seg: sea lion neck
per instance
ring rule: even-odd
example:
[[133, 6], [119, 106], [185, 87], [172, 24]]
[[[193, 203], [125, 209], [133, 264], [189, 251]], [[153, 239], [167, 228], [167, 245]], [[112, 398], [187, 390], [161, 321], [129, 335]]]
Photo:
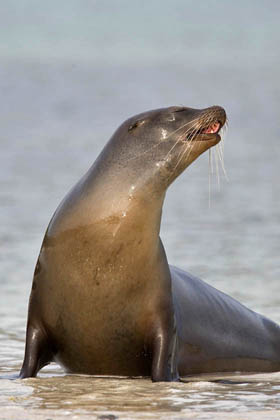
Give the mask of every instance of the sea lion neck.
[[53, 237], [63, 232], [70, 231], [74, 229], [85, 229], [95, 231], [100, 235], [100, 231], [104, 230], [105, 234], [104, 238], [112, 239], [120, 236], [122, 232], [125, 234], [130, 231], [129, 235], [132, 236], [134, 232], [145, 235], [147, 233], [157, 241], [160, 228], [162, 210], [165, 194], [164, 190], [155, 192], [149, 183], [135, 177], [129, 177], [124, 168], [118, 172], [107, 170], [104, 166], [100, 167], [97, 161], [85, 175], [74, 187], [65, 198], [57, 210], [54, 218], [51, 222], [48, 229], [48, 236]]
[[[116, 216], [124, 216], [128, 213], [133, 214], [135, 218], [146, 221], [154, 217], [153, 213], [157, 214], [161, 213], [163, 203], [167, 187], [164, 183], [155, 182], [155, 174], [158, 170], [157, 163], [151, 163], [148, 157], [144, 162], [142, 157], [135, 156], [133, 159], [119, 159], [113, 137], [108, 144], [103, 150], [100, 155], [85, 175], [79, 182], [74, 189], [72, 193], [73, 197], [78, 196], [79, 200], [91, 209], [92, 217], [97, 220], [107, 217]], [[116, 153], [111, 153], [113, 148]]]
[[135, 174], [131, 174], [124, 169], [116, 175], [116, 171], [108, 171], [100, 177], [96, 175], [91, 179], [92, 173], [89, 178], [88, 200], [89, 204], [92, 208], [93, 217], [96, 222], [108, 220], [118, 220], [118, 224], [127, 225], [139, 232], [139, 227], [142, 232], [146, 229], [150, 232], [154, 232], [155, 236], [159, 234], [163, 202], [165, 197], [165, 190], [155, 191], [148, 178], [140, 177]]

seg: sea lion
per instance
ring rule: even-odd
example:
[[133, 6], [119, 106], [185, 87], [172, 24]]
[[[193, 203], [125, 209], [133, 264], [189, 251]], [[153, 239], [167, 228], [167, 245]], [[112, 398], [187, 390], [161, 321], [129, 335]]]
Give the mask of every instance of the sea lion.
[[181, 270], [169, 266], [159, 235], [163, 202], [167, 188], [199, 155], [220, 141], [219, 131], [226, 122], [226, 114], [223, 108], [215, 106], [200, 110], [184, 107], [172, 107], [145, 112], [128, 119], [117, 130], [91, 168], [66, 196], [56, 211], [47, 229], [35, 270], [29, 305], [24, 362], [20, 374], [20, 378], [33, 377], [45, 365], [55, 360], [69, 372], [102, 375], [151, 376], [153, 381], [166, 381], [177, 380], [179, 376], [194, 372], [279, 370], [279, 327], [271, 321], [247, 309], [234, 300]]

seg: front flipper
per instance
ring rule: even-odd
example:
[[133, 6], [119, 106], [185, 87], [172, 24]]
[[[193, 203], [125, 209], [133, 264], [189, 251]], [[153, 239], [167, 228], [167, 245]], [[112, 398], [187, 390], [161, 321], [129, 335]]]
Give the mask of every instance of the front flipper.
[[177, 365], [177, 336], [175, 324], [172, 329], [168, 328], [161, 327], [157, 329], [153, 342], [153, 354], [152, 369], [151, 378], [153, 382], [166, 381], [178, 381], [179, 379]]
[[19, 376], [20, 379], [31, 377], [35, 377], [40, 369], [51, 362], [53, 358], [53, 353], [47, 336], [44, 332], [43, 329], [37, 326], [33, 326], [29, 324], [27, 327], [26, 339], [25, 354], [24, 360]]

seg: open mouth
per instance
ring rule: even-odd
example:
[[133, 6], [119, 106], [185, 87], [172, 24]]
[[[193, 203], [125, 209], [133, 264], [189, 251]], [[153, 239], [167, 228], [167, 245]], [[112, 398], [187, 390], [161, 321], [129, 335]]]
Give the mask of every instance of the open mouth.
[[202, 129], [201, 134], [214, 134], [218, 133], [221, 127], [221, 123], [218, 121], [215, 122], [208, 127], [204, 129]]
[[198, 130], [191, 130], [193, 131], [187, 133], [186, 138], [186, 140], [195, 140], [200, 141], [214, 139], [218, 139], [220, 138], [219, 134], [218, 134], [223, 124], [220, 121], [216, 120], [208, 126], [207, 127], [203, 127]]

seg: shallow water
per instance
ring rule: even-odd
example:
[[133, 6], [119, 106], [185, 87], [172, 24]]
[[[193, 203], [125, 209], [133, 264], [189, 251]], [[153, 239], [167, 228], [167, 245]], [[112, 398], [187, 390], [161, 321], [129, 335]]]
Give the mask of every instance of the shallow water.
[[[2, 380], [2, 391], [0, 399], [1, 406], [5, 406], [10, 414], [27, 413], [31, 416], [45, 415], [50, 416], [71, 416], [71, 418], [83, 418], [90, 414], [94, 418], [113, 419], [117, 418], [126, 419], [139, 419], [170, 418], [174, 419], [193, 418], [209, 419], [213, 418], [230, 418], [234, 419], [253, 418], [273, 418], [280, 408], [280, 373], [247, 375], [206, 375], [194, 377], [184, 378], [184, 382], [170, 384], [166, 383], [154, 384], [149, 379], [101, 378], [73, 375], [64, 376], [49, 368], [36, 379], [28, 379], [21, 381]], [[228, 382], [215, 383], [210, 381], [221, 379]]]
[[[5, 8], [5, 27], [8, 34], [13, 24], [17, 25], [14, 34], [0, 50], [0, 88], [3, 99], [0, 103], [0, 338], [0, 393], [1, 419], [35, 418], [182, 419], [192, 418], [251, 419], [268, 419], [279, 418], [280, 373], [229, 377], [229, 383], [213, 383], [220, 375], [188, 378], [187, 383], [153, 384], [147, 379], [101, 378], [66, 375], [55, 365], [45, 368], [37, 379], [13, 380], [6, 379], [19, 371], [23, 355], [27, 306], [33, 271], [45, 229], [56, 207], [69, 189], [92, 163], [116, 127], [127, 117], [147, 109], [182, 104], [199, 108], [218, 103], [226, 108], [229, 118], [229, 128], [225, 142], [225, 160], [229, 183], [220, 173], [221, 189], [217, 185], [216, 174], [211, 177], [211, 205], [209, 209], [208, 170], [208, 155], [202, 156], [174, 184], [166, 196], [161, 233], [169, 262], [195, 274], [254, 309], [280, 323], [279, 298], [280, 251], [279, 116], [280, 103], [278, 42], [279, 32], [277, 2], [246, 2], [246, 7], [238, 1], [228, 8], [220, 6], [213, 16], [221, 22], [210, 34], [205, 23], [214, 10], [205, 4], [200, 12], [202, 21], [199, 27], [198, 14], [191, 1], [175, 1], [175, 10], [153, 1], [149, 11], [121, 0], [111, 16], [105, 6], [99, 6], [98, 38], [88, 16], [92, 3], [88, 2], [76, 13], [74, 3], [70, 5], [68, 21], [62, 21], [63, 9], [53, 13], [55, 5], [51, 0], [44, 10], [46, 22], [37, 9], [22, 1], [26, 8], [13, 13], [14, 2]], [[144, 37], [140, 25], [133, 27], [130, 21], [136, 16], [148, 23]], [[165, 23], [171, 19], [172, 24], [167, 33]], [[31, 33], [36, 33], [41, 44], [37, 42]], [[125, 38], [126, 25], [131, 38]], [[48, 39], [48, 28], [52, 28], [52, 33]], [[104, 27], [104, 38], [99, 36]]]

